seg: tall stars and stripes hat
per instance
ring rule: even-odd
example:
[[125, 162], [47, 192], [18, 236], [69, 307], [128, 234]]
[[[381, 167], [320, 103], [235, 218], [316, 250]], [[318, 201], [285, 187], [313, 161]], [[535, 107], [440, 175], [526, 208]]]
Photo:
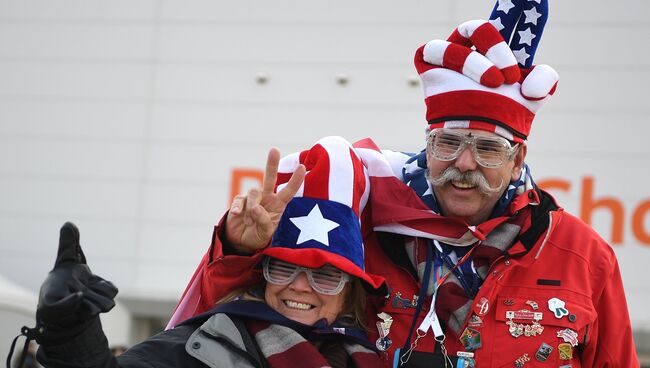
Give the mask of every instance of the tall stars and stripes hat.
[[535, 115], [555, 91], [558, 79], [557, 71], [546, 65], [531, 66], [547, 16], [548, 0], [498, 0], [490, 21], [480, 20], [469, 21], [460, 25], [447, 40], [433, 40], [417, 49], [415, 57], [415, 66], [422, 80], [427, 110], [426, 117], [430, 128], [458, 128], [479, 129], [493, 132], [509, 140], [521, 143], [527, 140]]
[[320, 140], [309, 149], [285, 157], [280, 161], [277, 184], [277, 191], [283, 187], [300, 164], [304, 165], [307, 170], [304, 183], [285, 209], [269, 246], [261, 253], [302, 267], [317, 268], [329, 264], [351, 275], [359, 278], [369, 292], [382, 295], [388, 290], [382, 277], [364, 272], [364, 248], [361, 231], [360, 216], [367, 202], [370, 189], [368, 174], [359, 157], [349, 143], [341, 137], [327, 137]]

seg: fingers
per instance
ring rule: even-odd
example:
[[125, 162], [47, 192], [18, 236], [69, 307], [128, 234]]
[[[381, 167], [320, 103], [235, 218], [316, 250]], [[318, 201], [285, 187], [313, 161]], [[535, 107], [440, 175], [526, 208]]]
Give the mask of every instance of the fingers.
[[465, 46], [441, 40], [432, 40], [425, 45], [423, 52], [423, 57], [424, 61], [430, 64], [442, 66], [463, 74], [471, 79], [488, 87], [497, 87], [504, 83], [505, 79], [501, 71], [485, 56]]
[[521, 93], [526, 99], [533, 100], [539, 100], [553, 94], [557, 86], [559, 75], [553, 68], [547, 65], [542, 64], [534, 67], [525, 78], [521, 86]]
[[259, 204], [262, 197], [262, 193], [257, 189], [251, 189], [248, 193], [245, 200], [244, 215], [244, 223], [246, 226], [250, 226], [254, 224], [254, 218], [252, 212], [257, 211], [258, 212], [262, 210]]
[[110, 311], [115, 305], [114, 298], [118, 291], [116, 287], [109, 281], [107, 281], [99, 277], [96, 277], [94, 282], [90, 284], [86, 290], [84, 290], [84, 297], [82, 305], [82, 309], [88, 316], [92, 316]]
[[[490, 22], [483, 20], [473, 20], [461, 24], [452, 34], [447, 41], [441, 40], [433, 40], [428, 43], [416, 53], [416, 67], [420, 74], [431, 68], [442, 67], [456, 71], [465, 75], [478, 83], [491, 88], [498, 87], [504, 83], [511, 84], [519, 81], [521, 75], [515, 56], [496, 28]], [[427, 64], [419, 63], [419, 58]], [[471, 48], [476, 46], [476, 52]]]
[[301, 187], [303, 183], [306, 173], [306, 169], [304, 165], [300, 164], [284, 187], [277, 193], [279, 199], [286, 204], [293, 198]]
[[243, 195], [238, 195], [234, 197], [232, 202], [230, 208], [229, 214], [236, 215], [240, 215], [242, 212], [245, 206], [246, 201], [246, 197]]
[[264, 194], [273, 193], [276, 181], [277, 181], [277, 176], [280, 159], [280, 151], [276, 148], [271, 148], [268, 154], [264, 177], [263, 181], [263, 185], [262, 189]]
[[[495, 67], [501, 71], [505, 79], [505, 83], [510, 84], [517, 82], [520, 78], [520, 71], [515, 57], [512, 51], [495, 26], [489, 22], [484, 20], [472, 20], [459, 25], [450, 38], [463, 38], [470, 40], [470, 44], [475, 46], [478, 52], [483, 55], [493, 63]], [[467, 42], [462, 44], [467, 45]]]
[[86, 264], [86, 260], [79, 243], [80, 236], [78, 228], [72, 222], [66, 222], [62, 227], [60, 231], [59, 245], [57, 254], [57, 258], [55, 262], [55, 268], [61, 264], [70, 263]]

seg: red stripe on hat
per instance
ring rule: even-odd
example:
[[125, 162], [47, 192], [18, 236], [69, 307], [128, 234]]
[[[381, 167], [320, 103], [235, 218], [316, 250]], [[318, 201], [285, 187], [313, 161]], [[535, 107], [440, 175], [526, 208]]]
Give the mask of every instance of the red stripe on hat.
[[287, 183], [293, 174], [293, 172], [289, 172], [291, 173], [278, 173], [277, 176], [275, 187], [276, 187], [282, 184]]
[[352, 209], [359, 218], [360, 216], [360, 211], [359, 207], [361, 199], [366, 188], [366, 178], [364, 174], [364, 167], [361, 161], [352, 148], [349, 151], [352, 162], [354, 174], [353, 179], [353, 188]]
[[420, 74], [429, 70], [439, 68], [441, 67], [428, 63], [424, 60], [423, 52], [426, 45], [426, 44], [416, 50], [414, 61], [415, 66], [418, 73], [419, 74]]
[[497, 29], [490, 23], [486, 22], [475, 30], [471, 36], [471, 40], [481, 54], [486, 54], [489, 49], [500, 42], [504, 42], [503, 38]]
[[465, 46], [469, 48], [473, 47], [472, 46], [472, 42], [469, 39], [465, 37], [459, 32], [457, 28], [453, 31], [453, 33], [448, 37], [447, 41], [457, 44]]
[[446, 49], [444, 53], [443, 60], [443, 66], [449, 69], [462, 73], [465, 61], [472, 50], [464, 46], [459, 45], [451, 43]]
[[[305, 165], [307, 172], [304, 181], [303, 197], [307, 197], [319, 199], [329, 199], [328, 185], [326, 185], [330, 179], [330, 165], [328, 152], [324, 147], [319, 144], [317, 144], [310, 149], [303, 158], [303, 152], [301, 152], [300, 159], [301, 163]], [[328, 159], [323, 159], [323, 157], [328, 157]]]
[[429, 122], [440, 119], [459, 120], [478, 120], [482, 118], [503, 123], [507, 128], [528, 137], [534, 116], [534, 113], [521, 104], [508, 97], [496, 93], [474, 90], [460, 90], [432, 95], [425, 99], [427, 110], [426, 118]]
[[521, 72], [518, 65], [512, 65], [501, 69], [501, 72], [505, 78], [505, 83], [508, 84], [512, 84], [517, 82], [520, 78]]
[[495, 66], [492, 66], [486, 70], [481, 76], [479, 83], [487, 87], [494, 88], [501, 86], [504, 82], [504, 77], [501, 71]]

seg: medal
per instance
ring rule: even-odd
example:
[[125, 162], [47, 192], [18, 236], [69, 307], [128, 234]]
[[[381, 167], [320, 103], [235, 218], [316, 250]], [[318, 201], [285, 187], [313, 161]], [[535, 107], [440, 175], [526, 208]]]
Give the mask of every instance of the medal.
[[482, 346], [481, 341], [480, 332], [467, 326], [459, 338], [466, 350], [472, 351], [477, 349]]
[[[517, 311], [506, 311], [506, 316], [507, 320], [505, 324], [509, 326], [509, 332], [513, 337], [517, 338], [523, 335], [527, 337], [531, 337], [541, 335], [544, 329], [544, 327], [538, 323], [543, 317], [543, 313], [539, 312], [534, 312], [527, 310], [519, 310]], [[533, 320], [532, 324], [523, 324], [514, 322], [515, 319], [520, 320]]]
[[392, 343], [392, 341], [390, 338], [386, 337], [381, 337], [376, 340], [376, 346], [379, 351], [387, 351]]
[[560, 360], [568, 360], [572, 359], [572, 353], [573, 349], [570, 343], [562, 343], [558, 345], [558, 350], [560, 358]]
[[536, 359], [541, 362], [543, 362], [547, 360], [550, 356], [553, 349], [553, 347], [545, 343], [542, 343], [535, 355]]
[[383, 312], [376, 315], [383, 321], [378, 321], [376, 324], [378, 331], [379, 337], [376, 342], [377, 349], [381, 351], [385, 351], [389, 348], [392, 343], [391, 339], [386, 336], [390, 333], [390, 328], [392, 324], [393, 320], [391, 316]]
[[548, 306], [550, 310], [554, 313], [555, 317], [559, 319], [569, 314], [569, 311], [565, 308], [566, 303], [558, 298], [553, 298], [548, 300]]

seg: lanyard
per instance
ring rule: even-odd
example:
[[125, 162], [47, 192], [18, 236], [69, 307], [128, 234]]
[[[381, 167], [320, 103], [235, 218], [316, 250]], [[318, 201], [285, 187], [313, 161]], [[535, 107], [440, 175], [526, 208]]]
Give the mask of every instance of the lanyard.
[[[439, 269], [439, 272], [434, 269], [434, 275], [436, 279], [435, 282], [436, 290], [449, 276], [449, 275], [457, 269], [469, 259], [477, 246], [475, 245], [459, 260], [442, 276], [442, 264]], [[442, 247], [437, 240], [433, 240], [434, 244], [441, 254], [443, 254]], [[440, 275], [437, 274], [440, 273]]]
[[426, 297], [426, 294], [430, 277], [432, 262], [433, 264], [433, 252], [432, 247], [428, 246], [427, 249], [427, 255], [424, 273], [419, 294], [418, 301], [412, 323], [410, 327], [408, 336], [403, 348], [403, 349], [407, 350], [410, 345], [411, 341], [411, 337], [415, 328], [416, 323], [419, 315], [421, 311], [423, 303]]
[[[396, 353], [395, 366], [402, 366], [408, 361], [412, 352], [415, 348], [419, 339], [425, 336], [430, 329], [433, 331], [434, 338], [441, 349], [442, 354], [445, 358], [445, 364], [450, 361], [444, 345], [445, 336], [435, 310], [436, 298], [439, 286], [443, 284], [452, 272], [468, 260], [476, 247], [476, 245], [469, 251], [449, 269], [446, 273], [442, 274], [443, 264], [435, 265], [434, 270], [434, 291], [431, 299], [430, 308], [417, 330], [417, 335], [415, 340], [411, 345], [411, 338], [427, 292], [431, 271], [431, 267], [434, 263], [432, 246], [428, 246], [425, 268], [416, 309], [406, 342], [402, 349], [397, 349]], [[437, 248], [441, 250], [441, 246], [435, 239], [433, 242]], [[400, 350], [407, 350], [402, 357]]]

